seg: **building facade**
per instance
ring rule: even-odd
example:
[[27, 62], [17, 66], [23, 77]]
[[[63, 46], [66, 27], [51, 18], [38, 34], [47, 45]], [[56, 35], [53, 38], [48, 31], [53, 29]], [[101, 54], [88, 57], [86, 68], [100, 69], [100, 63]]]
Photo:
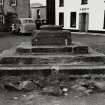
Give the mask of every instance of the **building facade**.
[[39, 19], [46, 20], [46, 6], [41, 5], [43, 4], [37, 3], [33, 3], [30, 5], [31, 13], [31, 17], [36, 20]]
[[30, 17], [30, 0], [0, 0], [0, 29], [2, 29], [4, 25], [4, 27], [9, 27], [13, 21], [14, 22], [16, 19], [17, 18], [23, 18]]
[[104, 32], [105, 30], [105, 0], [55, 0], [55, 7], [56, 5], [55, 10], [56, 8], [55, 12], [56, 16], [55, 14], [56, 25], [63, 25], [64, 27], [64, 29], [69, 29], [75, 31], [87, 32], [88, 31], [95, 31], [100, 32], [98, 31]]

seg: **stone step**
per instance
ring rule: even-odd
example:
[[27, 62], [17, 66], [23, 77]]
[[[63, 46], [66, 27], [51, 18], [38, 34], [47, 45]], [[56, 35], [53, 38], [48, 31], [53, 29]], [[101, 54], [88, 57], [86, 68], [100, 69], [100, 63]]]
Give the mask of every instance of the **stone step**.
[[53, 53], [58, 54], [59, 52], [59, 54], [63, 53], [76, 54], [84, 54], [88, 53], [88, 46], [86, 45], [80, 45], [74, 44], [67, 46], [32, 46], [31, 44], [27, 43], [23, 43], [23, 44], [17, 47], [16, 49], [16, 53], [26, 53], [24, 54], [29, 53], [38, 53], [36, 54], [41, 53], [47, 53], [45, 54], [50, 53], [48, 54]]
[[[69, 66], [65, 65], [58, 65], [55, 67], [59, 67], [59, 71], [57, 71], [63, 73], [76, 74], [74, 75], [79, 74], [77, 75], [84, 74], [105, 74], [105, 65], [99, 65], [101, 66], [97, 65], [99, 66], [96, 65], [92, 66], [88, 65], [90, 66], [84, 65], [85, 66], [76, 65], [78, 66], [68, 65]], [[4, 71], [5, 73], [5, 71], [10, 72], [8, 71], [14, 72], [18, 71], [23, 72], [21, 71], [28, 72], [34, 72], [32, 71], [37, 72], [44, 72], [42, 73], [47, 72], [51, 73], [49, 72], [51, 72], [51, 67], [52, 69], [53, 65], [49, 66], [44, 65], [40, 66], [39, 65], [35, 66], [0, 66], [0, 72]]]
[[86, 65], [90, 64], [90, 65], [94, 64], [98, 65], [101, 64], [105, 64], [105, 56], [97, 55], [89, 55], [75, 56], [71, 55], [73, 56], [67, 55], [63, 56], [59, 55], [47, 56], [48, 55], [44, 56], [41, 55], [37, 56], [39, 55], [35, 56], [31, 56], [27, 55], [28, 56], [23, 55], [25, 56], [21, 55], [22, 56], [18, 55], [20, 56], [13, 55], [15, 56], [4, 56], [4, 57], [2, 56], [0, 60], [0, 64], [15, 64], [19, 65], [22, 64], [20, 65], [28, 64], [26, 65], [35, 64], [41, 64], [39, 65], [44, 64], [67, 64], [71, 65], [72, 63], [72, 65], [81, 64], [81, 65], [88, 64]]

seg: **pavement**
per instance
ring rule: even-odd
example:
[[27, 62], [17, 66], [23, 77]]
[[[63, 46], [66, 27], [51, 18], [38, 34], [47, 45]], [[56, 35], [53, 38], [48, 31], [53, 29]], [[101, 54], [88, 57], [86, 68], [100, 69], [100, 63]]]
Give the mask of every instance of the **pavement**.
[[[86, 35], [98, 35], [105, 36], [105, 33], [98, 33], [86, 32], [70, 32], [73, 34]], [[0, 32], [0, 37], [3, 36], [7, 36], [12, 34], [9, 32]]]
[[97, 33], [85, 32], [70, 32], [73, 34], [86, 35], [98, 35], [105, 36], [105, 33]]

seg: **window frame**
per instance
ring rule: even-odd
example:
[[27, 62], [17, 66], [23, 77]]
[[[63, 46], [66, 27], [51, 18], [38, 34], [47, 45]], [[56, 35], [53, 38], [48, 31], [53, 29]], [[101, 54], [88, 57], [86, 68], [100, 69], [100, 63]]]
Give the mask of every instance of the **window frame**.
[[59, 0], [59, 7], [63, 7], [64, 5], [64, 0]]
[[104, 18], [103, 29], [105, 29], [105, 9], [104, 12]]
[[[64, 12], [59, 12], [59, 24], [60, 26], [64, 27]], [[60, 18], [61, 17], [60, 14], [62, 14], [63, 17], [62, 18], [63, 18], [62, 20], [60, 20], [61, 18]], [[62, 22], [61, 21], [62, 21]]]
[[[78, 13], [74, 12], [70, 12], [70, 27], [72, 28], [76, 28], [76, 14]], [[73, 13], [75, 13], [75, 20], [74, 19]], [[75, 23], [75, 24], [72, 23], [75, 21]]]

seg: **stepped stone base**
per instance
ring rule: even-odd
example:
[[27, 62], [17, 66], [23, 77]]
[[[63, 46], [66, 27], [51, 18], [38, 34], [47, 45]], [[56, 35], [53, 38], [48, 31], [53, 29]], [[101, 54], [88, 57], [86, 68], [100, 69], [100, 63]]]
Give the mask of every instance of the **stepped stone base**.
[[[0, 56], [0, 71], [5, 71], [9, 72], [9, 71], [13, 72], [22, 71], [26, 72], [30, 71], [41, 72], [49, 72], [53, 66], [55, 66], [59, 67], [59, 71], [62, 72], [73, 74], [86, 74], [91, 72], [95, 74], [101, 73], [105, 73], [105, 55], [103, 54], [98, 53], [93, 50], [89, 48], [86, 45], [86, 49], [88, 48], [88, 51], [86, 50], [86, 53], [81, 54], [83, 53], [74, 52], [76, 53], [75, 55], [73, 51], [77, 45], [80, 46], [82, 44], [78, 44], [70, 45], [73, 47], [67, 46], [66, 47], [64, 46], [59, 47], [57, 46], [49, 46], [43, 46], [45, 47], [40, 46], [34, 47], [36, 46], [31, 46], [31, 44], [27, 42], [27, 44], [25, 43], [23, 43], [20, 45], [15, 49], [14, 48], [3, 52]], [[72, 49], [72, 53], [67, 50], [66, 51], [68, 52], [64, 53], [63, 50], [59, 53], [55, 53], [55, 55], [53, 51], [53, 53], [48, 51], [51, 48], [51, 49], [56, 48], [59, 52], [59, 48], [63, 48], [67, 49], [65, 48], [67, 47]], [[49, 52], [47, 54], [44, 50], [44, 52], [41, 51], [40, 53], [32, 52], [32, 49], [37, 49], [38, 51], [40, 47], [41, 48], [45, 49]], [[24, 49], [24, 53], [22, 50], [22, 53], [20, 49], [21, 47], [23, 51]], [[24, 44], [24, 48], [23, 46]]]
[[7, 72], [11, 71], [12, 72], [27, 72], [33, 71], [38, 72], [51, 72], [52, 70], [52, 68], [58, 69], [59, 71], [60, 72], [74, 74], [90, 74], [88, 73], [97, 74], [101, 74], [101, 73], [105, 74], [105, 55], [94, 51], [86, 45], [72, 42], [71, 35], [71, 33], [70, 32], [66, 30], [67, 31], [62, 30], [62, 28], [58, 26], [43, 26], [45, 27], [41, 27], [41, 30], [37, 30], [33, 33], [33, 37], [31, 41], [32, 42], [25, 42], [15, 48], [5, 51], [0, 55], [0, 71]]
[[74, 44], [66, 46], [47, 46], [49, 45], [45, 46], [33, 46], [29, 43], [25, 42], [26, 43], [23, 43], [19, 46], [17, 47], [16, 52], [17, 53], [50, 53], [48, 54], [53, 53], [60, 53], [58, 54], [63, 53], [79, 54], [84, 54], [88, 53], [88, 46], [84, 45]]

